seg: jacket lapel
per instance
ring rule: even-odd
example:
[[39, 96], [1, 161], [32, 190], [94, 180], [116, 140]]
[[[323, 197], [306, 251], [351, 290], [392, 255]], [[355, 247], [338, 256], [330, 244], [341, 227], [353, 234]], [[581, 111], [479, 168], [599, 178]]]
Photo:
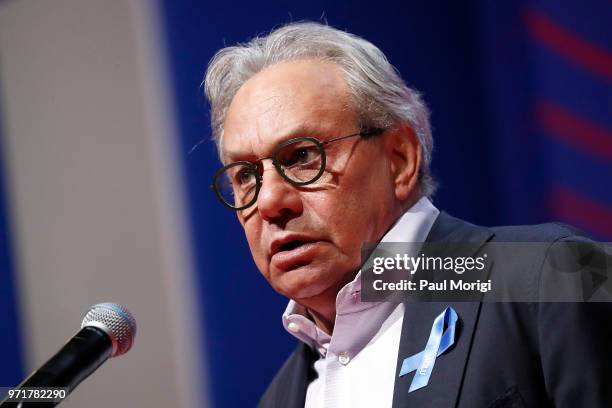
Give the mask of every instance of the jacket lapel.
[[[465, 368], [471, 347], [472, 337], [478, 321], [481, 303], [477, 302], [420, 302], [416, 303], [406, 303], [396, 369], [396, 376], [398, 375], [404, 359], [423, 350], [429, 337], [435, 319], [447, 306], [453, 306], [459, 317], [455, 346], [437, 358], [427, 386], [410, 393], [407, 393], [414, 376], [414, 372], [401, 377], [396, 377], [393, 400], [393, 408], [416, 407], [420, 406], [455, 407], [458, 398]], [[490, 231], [456, 219], [442, 212], [431, 229], [426, 242], [449, 242], [462, 243], [462, 256], [469, 256], [477, 252], [493, 235]]]
[[283, 408], [303, 408], [305, 404], [306, 393], [308, 385], [316, 376], [313, 366], [318, 357], [317, 353], [307, 345], [300, 343], [287, 368], [287, 375], [280, 377], [282, 380], [277, 386], [275, 390], [276, 397], [274, 407]]

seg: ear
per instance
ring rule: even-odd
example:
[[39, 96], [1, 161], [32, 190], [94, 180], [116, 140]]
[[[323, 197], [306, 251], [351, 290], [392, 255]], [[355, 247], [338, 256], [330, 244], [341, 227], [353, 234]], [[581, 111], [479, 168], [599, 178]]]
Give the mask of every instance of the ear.
[[386, 142], [387, 154], [390, 160], [391, 172], [393, 176], [393, 180], [396, 198], [401, 202], [405, 201], [412, 196], [419, 194], [418, 178], [421, 161], [421, 153], [420, 144], [416, 135], [412, 128], [406, 124], [402, 124], [388, 130], [389, 134], [385, 136]]

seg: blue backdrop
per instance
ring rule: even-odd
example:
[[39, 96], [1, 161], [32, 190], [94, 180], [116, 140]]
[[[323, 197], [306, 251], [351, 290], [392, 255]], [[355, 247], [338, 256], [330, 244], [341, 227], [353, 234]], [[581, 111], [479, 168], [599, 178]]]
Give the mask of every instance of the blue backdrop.
[[575, 224], [600, 238], [612, 238], [612, 37], [610, 30], [612, 3], [606, 0], [560, 2], [556, 0], [491, 2], [482, 0], [433, 2], [355, 1], [314, 1], [291, 4], [279, 1], [255, 2], [241, 0], [230, 2], [163, 1], [163, 7], [177, 100], [195, 249], [197, 255], [202, 307], [206, 315], [205, 330], [215, 407], [252, 406], [293, 346], [293, 341], [282, 329], [280, 319], [286, 301], [272, 292], [253, 266], [240, 226], [232, 213], [218, 205], [208, 188], [210, 177], [219, 164], [212, 143], [206, 143], [190, 155], [186, 154], [200, 139], [210, 139], [208, 108], [200, 86], [208, 61], [219, 48], [247, 40], [278, 25], [294, 20], [321, 20], [369, 39], [383, 50], [408, 83], [423, 92], [431, 111], [435, 142], [433, 168], [441, 187], [434, 200], [438, 207], [467, 220], [485, 225], [544, 222], [555, 218]]

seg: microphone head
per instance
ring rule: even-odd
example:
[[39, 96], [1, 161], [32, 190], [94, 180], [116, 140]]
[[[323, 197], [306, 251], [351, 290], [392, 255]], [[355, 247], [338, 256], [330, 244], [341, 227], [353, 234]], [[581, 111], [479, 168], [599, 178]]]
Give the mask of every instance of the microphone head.
[[91, 306], [87, 311], [81, 324], [81, 328], [88, 327], [96, 327], [104, 331], [110, 337], [112, 344], [112, 352], [110, 357], [118, 356], [126, 353], [132, 346], [136, 332], [136, 323], [134, 318], [128, 310], [120, 305], [113, 303], [102, 303]]

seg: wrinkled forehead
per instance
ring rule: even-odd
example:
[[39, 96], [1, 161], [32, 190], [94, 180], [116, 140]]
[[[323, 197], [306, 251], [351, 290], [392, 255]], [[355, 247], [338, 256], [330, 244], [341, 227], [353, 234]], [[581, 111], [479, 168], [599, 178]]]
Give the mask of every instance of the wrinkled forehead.
[[229, 107], [224, 124], [224, 139], [222, 144], [224, 161], [248, 160], [269, 156], [275, 147], [283, 141], [293, 137], [312, 136], [321, 138], [340, 134], [344, 131], [356, 129], [356, 116], [350, 107], [348, 88], [340, 69], [333, 63], [309, 60], [280, 63], [267, 68], [250, 79], [238, 90]]

